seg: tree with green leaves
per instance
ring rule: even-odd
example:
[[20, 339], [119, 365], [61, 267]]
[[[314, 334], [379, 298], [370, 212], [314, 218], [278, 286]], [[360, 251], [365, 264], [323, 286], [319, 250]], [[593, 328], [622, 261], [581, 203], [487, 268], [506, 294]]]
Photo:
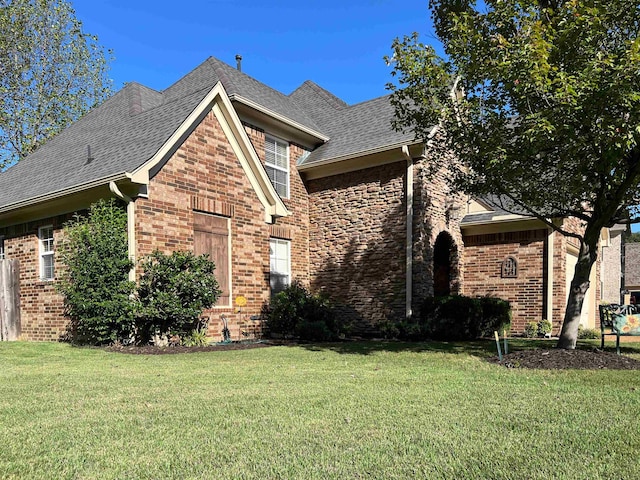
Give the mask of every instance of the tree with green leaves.
[[[452, 184], [461, 191], [478, 196], [491, 196], [508, 211], [535, 216], [552, 228], [580, 241], [580, 250], [568, 298], [566, 312], [558, 346], [575, 349], [582, 306], [602, 229], [620, 222], [640, 222], [640, 1], [632, 0], [489, 0], [481, 4], [466, 0], [430, 0], [430, 9], [437, 36], [444, 46], [445, 56], [439, 56], [433, 47], [421, 43], [416, 34], [393, 41], [393, 56], [387, 59], [392, 66], [395, 82], [389, 85], [397, 115], [396, 128], [411, 129], [419, 139], [428, 139], [435, 125], [440, 125], [444, 140], [431, 143], [436, 166], [442, 167], [453, 151], [465, 166], [451, 168]], [[582, 225], [578, 232], [564, 227], [557, 219], [575, 217]]]
[[29, 154], [47, 139], [53, 136], [105, 98], [111, 93], [111, 81], [107, 76], [107, 69], [111, 54], [98, 45], [96, 37], [85, 33], [71, 5], [64, 0], [0, 0], [0, 171]]
[[57, 286], [59, 292], [64, 296], [65, 314], [70, 320], [70, 338], [74, 343], [99, 345], [128, 341], [133, 337], [135, 329], [135, 305], [131, 297], [135, 289], [135, 282], [129, 281], [129, 273], [133, 266], [133, 261], [129, 258], [127, 232], [127, 216], [125, 208], [115, 199], [102, 200], [92, 205], [86, 215], [77, 215], [65, 225], [63, 238], [59, 248], [61, 261], [64, 266]]

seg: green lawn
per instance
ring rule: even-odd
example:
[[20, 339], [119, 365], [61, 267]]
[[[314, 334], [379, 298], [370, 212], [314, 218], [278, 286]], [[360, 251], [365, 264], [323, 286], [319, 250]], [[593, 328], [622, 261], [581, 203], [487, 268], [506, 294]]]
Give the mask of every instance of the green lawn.
[[[72, 478], [76, 479], [143, 478], [306, 478], [470, 478], [538, 479], [559, 478], [640, 478], [640, 371], [538, 371], [509, 369], [484, 362], [482, 357], [493, 353], [492, 344], [426, 344], [362, 343], [288, 347], [158, 356], [135, 356], [71, 347], [65, 344], [1, 343], [0, 348], [0, 478]], [[637, 350], [624, 344], [626, 352], [640, 358], [640, 343]]]

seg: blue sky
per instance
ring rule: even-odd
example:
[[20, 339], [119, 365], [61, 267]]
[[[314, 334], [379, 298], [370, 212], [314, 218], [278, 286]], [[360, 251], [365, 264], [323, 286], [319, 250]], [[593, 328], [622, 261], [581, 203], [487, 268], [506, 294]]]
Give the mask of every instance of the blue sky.
[[135, 81], [161, 91], [209, 57], [214, 56], [235, 66], [235, 54], [242, 54], [243, 72], [287, 94], [309, 78], [351, 104], [388, 94], [384, 85], [391, 80], [391, 69], [384, 64], [383, 56], [390, 53], [390, 46], [394, 38], [418, 31], [424, 43], [435, 43], [426, 0], [342, 0], [273, 1], [237, 0], [150, 1], [122, 0], [71, 0], [85, 31], [98, 36], [100, 44], [113, 50], [114, 59], [110, 67], [115, 89], [120, 89], [124, 82]]

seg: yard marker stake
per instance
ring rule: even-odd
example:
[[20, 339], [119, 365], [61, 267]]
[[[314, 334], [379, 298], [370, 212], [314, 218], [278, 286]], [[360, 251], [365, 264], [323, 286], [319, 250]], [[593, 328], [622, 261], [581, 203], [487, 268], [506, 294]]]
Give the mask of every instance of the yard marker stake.
[[508, 343], [506, 333], [506, 329], [504, 329], [503, 332], [504, 351], [505, 356], [507, 353], [508, 355]]
[[502, 355], [499, 338], [498, 333], [497, 331], [494, 331], [495, 338], [498, 352], [499, 360], [501, 363], [502, 361]]

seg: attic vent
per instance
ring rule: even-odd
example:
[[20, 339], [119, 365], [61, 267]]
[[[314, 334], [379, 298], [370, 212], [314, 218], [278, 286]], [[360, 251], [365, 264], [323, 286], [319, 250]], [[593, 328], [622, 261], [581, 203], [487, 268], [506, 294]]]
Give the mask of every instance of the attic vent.
[[235, 58], [237, 63], [237, 69], [238, 71], [242, 71], [242, 57], [240, 54], [236, 54]]
[[91, 146], [89, 145], [87, 145], [87, 159], [86, 164], [90, 164], [94, 159], [94, 158], [92, 155]]
[[502, 267], [501, 272], [503, 278], [517, 278], [517, 262], [514, 257], [508, 256], [510, 257], [505, 258], [502, 263]]

